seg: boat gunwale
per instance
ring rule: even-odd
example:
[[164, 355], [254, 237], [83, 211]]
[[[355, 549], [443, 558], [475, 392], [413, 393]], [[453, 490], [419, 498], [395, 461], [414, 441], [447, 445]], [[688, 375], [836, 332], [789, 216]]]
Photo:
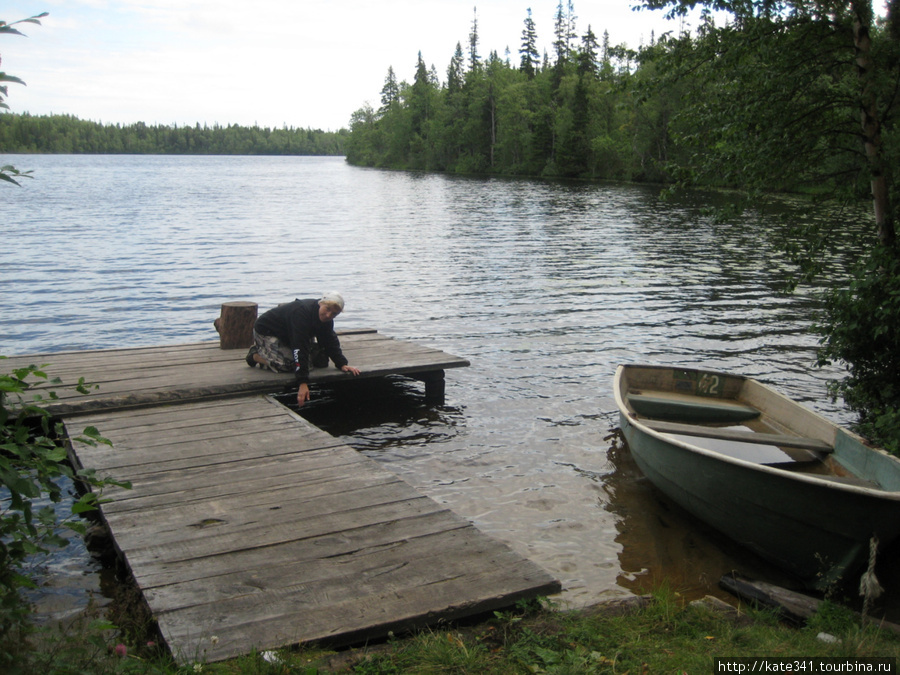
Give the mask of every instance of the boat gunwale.
[[[734, 457], [681, 440], [665, 433], [656, 431], [643, 423], [635, 411], [628, 405], [623, 392], [623, 374], [630, 368], [674, 369], [715, 374], [751, 381], [765, 390], [801, 408], [806, 412], [819, 418], [835, 429], [835, 433], [844, 433], [864, 443], [862, 438], [846, 430], [812, 411], [805, 408], [759, 381], [745, 376], [700, 369], [676, 366], [634, 365], [622, 364], [617, 367], [614, 379], [614, 397], [620, 414], [633, 426], [643, 433], [663, 443], [677, 446], [687, 451], [707, 457], [711, 459], [736, 465], [746, 469], [757, 471], [792, 480], [797, 480], [828, 489], [896, 501], [900, 501], [900, 490], [896, 491], [837, 482], [811, 474], [791, 471]], [[882, 449], [866, 444], [867, 449], [877, 452], [888, 454]]]

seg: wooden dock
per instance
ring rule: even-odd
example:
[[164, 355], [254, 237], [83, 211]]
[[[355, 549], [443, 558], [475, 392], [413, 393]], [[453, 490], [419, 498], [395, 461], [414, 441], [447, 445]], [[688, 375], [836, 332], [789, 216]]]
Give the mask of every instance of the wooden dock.
[[[112, 489], [102, 511], [120, 553], [141, 589], [167, 643], [178, 663], [221, 660], [250, 652], [321, 640], [337, 645], [381, 638], [396, 632], [511, 606], [515, 601], [559, 592], [560, 584], [540, 568], [411, 487], [380, 466], [293, 413], [266, 394], [280, 393], [293, 378], [247, 367], [243, 350], [222, 350], [214, 343], [170, 347], [52, 354], [11, 358], [7, 366], [48, 363], [47, 373], [72, 383], [82, 376], [100, 387], [88, 395], [71, 395], [54, 386], [61, 398], [51, 406], [74, 434], [89, 425], [96, 426], [114, 446], [73, 444], [73, 462], [133, 484], [132, 490]], [[419, 376], [469, 364], [464, 360], [427, 347], [385, 338], [372, 331], [340, 335], [345, 354], [368, 377], [392, 374]], [[331, 368], [312, 371], [312, 383], [351, 377]]]
[[[255, 393], [270, 394], [284, 392], [295, 386], [292, 374], [276, 373], [247, 366], [245, 361], [246, 349], [221, 349], [218, 341], [168, 346], [50, 353], [11, 357], [3, 363], [9, 368], [48, 364], [48, 375], [62, 379], [62, 384], [45, 384], [35, 388], [35, 392], [54, 390], [60, 400], [48, 403], [48, 409], [56, 415], [71, 416], [102, 410], [117, 410], [151, 406], [174, 402], [180, 403]], [[371, 330], [338, 331], [343, 351], [351, 364], [361, 369], [360, 379], [400, 374], [424, 381], [427, 395], [437, 399], [443, 395], [445, 369], [469, 366], [467, 360], [421, 345], [388, 337]], [[357, 379], [330, 366], [323, 368], [311, 368], [310, 385], [326, 384]], [[82, 378], [98, 388], [86, 396], [71, 388]]]

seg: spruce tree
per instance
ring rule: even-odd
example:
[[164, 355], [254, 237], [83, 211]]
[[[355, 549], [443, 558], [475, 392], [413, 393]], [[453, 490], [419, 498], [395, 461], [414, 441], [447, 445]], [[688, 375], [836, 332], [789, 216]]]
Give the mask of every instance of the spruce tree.
[[452, 96], [461, 91], [464, 83], [464, 67], [463, 69], [464, 59], [461, 44], [457, 42], [455, 52], [448, 67], [447, 76], [447, 92]]
[[567, 60], [568, 56], [568, 23], [563, 4], [563, 0], [559, 0], [556, 13], [554, 20], [554, 41], [553, 45], [556, 56], [556, 65], [559, 69]]
[[598, 72], [598, 68], [597, 64], [599, 47], [596, 37], [589, 24], [587, 31], [583, 37], [580, 51], [578, 53], [578, 73], [583, 76], [587, 74], [593, 76], [597, 76]]
[[412, 132], [418, 134], [422, 133], [423, 128], [430, 115], [430, 99], [431, 85], [428, 71], [422, 58], [421, 52], [419, 52], [414, 80], [409, 96], [410, 122]]
[[524, 73], [531, 79], [535, 76], [539, 62], [540, 55], [537, 50], [537, 35], [535, 26], [532, 16], [532, 9], [528, 8], [523, 30], [521, 47], [519, 51], [520, 57], [520, 70]]
[[400, 97], [399, 87], [393, 67], [389, 66], [388, 72], [386, 76], [384, 85], [381, 91], [381, 100], [382, 106], [379, 111], [383, 115], [390, 111], [395, 105], [399, 103]]
[[479, 41], [477, 15], [477, 8], [475, 8], [473, 14], [472, 29], [469, 38], [469, 58], [470, 72], [476, 72], [480, 67], [480, 57], [478, 53], [478, 45]]

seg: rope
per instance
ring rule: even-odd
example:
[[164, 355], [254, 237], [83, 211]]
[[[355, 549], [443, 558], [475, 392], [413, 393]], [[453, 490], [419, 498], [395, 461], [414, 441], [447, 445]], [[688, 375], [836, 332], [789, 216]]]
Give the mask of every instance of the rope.
[[859, 593], [864, 599], [862, 614], [866, 616], [872, 602], [882, 594], [883, 590], [874, 572], [878, 545], [878, 538], [874, 534], [870, 540], [868, 568], [861, 578], [860, 582]]

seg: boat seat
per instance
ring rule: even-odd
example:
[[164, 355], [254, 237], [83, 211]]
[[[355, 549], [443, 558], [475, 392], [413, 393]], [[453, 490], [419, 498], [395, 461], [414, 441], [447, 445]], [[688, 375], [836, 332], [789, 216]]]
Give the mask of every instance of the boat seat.
[[667, 421], [641, 420], [641, 423], [649, 428], [659, 432], [718, 439], [749, 443], [765, 444], [781, 447], [801, 448], [827, 454], [833, 452], [833, 447], [829, 444], [818, 439], [808, 438], [781, 434], [765, 433], [676, 423]]
[[701, 423], [706, 422], [739, 422], [754, 419], [760, 416], [760, 411], [753, 407], [729, 400], [695, 397], [656, 396], [636, 393], [630, 393], [627, 397], [632, 408], [640, 415], [651, 418]]

